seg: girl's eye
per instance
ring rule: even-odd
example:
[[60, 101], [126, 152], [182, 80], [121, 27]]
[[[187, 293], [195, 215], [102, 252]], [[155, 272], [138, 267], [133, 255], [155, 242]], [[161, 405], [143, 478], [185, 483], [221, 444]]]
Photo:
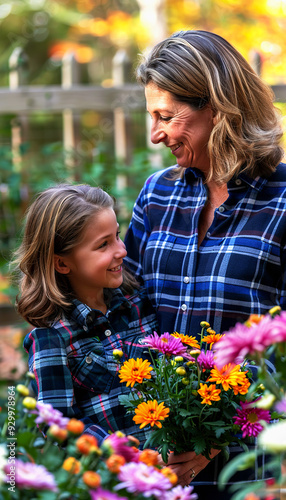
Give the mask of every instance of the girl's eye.
[[119, 239], [119, 234], [120, 236], [121, 231], [117, 231], [116, 236], [117, 239]]
[[107, 241], [105, 241], [101, 246], [100, 244], [99, 249], [105, 247], [107, 245]]

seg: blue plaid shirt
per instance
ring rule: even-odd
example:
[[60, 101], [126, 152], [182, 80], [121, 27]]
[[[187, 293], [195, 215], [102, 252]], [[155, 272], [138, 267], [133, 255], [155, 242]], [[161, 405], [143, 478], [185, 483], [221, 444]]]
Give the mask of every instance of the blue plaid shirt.
[[125, 383], [120, 383], [118, 375], [119, 366], [113, 358], [113, 349], [122, 349], [124, 354], [122, 361], [131, 358], [148, 358], [148, 350], [141, 346], [142, 339], [158, 328], [153, 309], [143, 290], [127, 300], [118, 288], [112, 292], [112, 299], [107, 314], [94, 310], [76, 300], [71, 315], [56, 323], [51, 328], [35, 328], [24, 338], [24, 347], [29, 354], [29, 369], [36, 377], [38, 401], [50, 404], [69, 418], [73, 417], [83, 420], [86, 425], [85, 431], [96, 436], [99, 442], [111, 432], [119, 430], [134, 435], [143, 443], [146, 439], [147, 431], [141, 430], [133, 421], [131, 415], [127, 415], [125, 409], [118, 401], [118, 395], [130, 393], [130, 387], [127, 388]]
[[196, 335], [200, 329], [200, 322], [206, 320], [219, 334], [227, 330], [237, 322], [245, 321], [250, 313], [265, 314], [272, 306], [279, 305], [284, 309], [286, 304], [285, 289], [286, 197], [286, 165], [281, 163], [269, 179], [259, 177], [252, 179], [243, 174], [228, 183], [229, 198], [215, 210], [214, 218], [202, 243], [198, 248], [198, 228], [199, 218], [207, 198], [207, 190], [201, 171], [188, 168], [180, 180], [171, 180], [172, 167], [155, 173], [147, 180], [136, 202], [125, 242], [128, 253], [126, 263], [135, 273], [143, 278], [149, 296], [156, 310], [161, 332], [175, 330], [183, 334]]

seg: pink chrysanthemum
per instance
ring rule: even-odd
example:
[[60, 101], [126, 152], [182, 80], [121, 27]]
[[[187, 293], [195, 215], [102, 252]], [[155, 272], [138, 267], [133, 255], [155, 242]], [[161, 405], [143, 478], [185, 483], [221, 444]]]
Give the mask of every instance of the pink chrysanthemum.
[[96, 490], [90, 490], [89, 493], [91, 497], [91, 500], [128, 500], [126, 499], [128, 498], [119, 496], [115, 493], [113, 493], [107, 490], [101, 489], [103, 488], [99, 488]]
[[264, 316], [259, 323], [253, 324], [249, 327], [245, 324], [238, 324], [227, 332], [215, 345], [215, 359], [216, 365], [220, 368], [224, 365], [231, 362], [237, 364], [241, 362], [248, 354], [253, 355], [256, 351], [261, 352], [271, 345], [286, 341], [286, 311], [282, 311], [280, 315], [277, 315], [273, 318], [269, 315]]
[[38, 411], [38, 416], [35, 421], [37, 424], [44, 423], [45, 423], [51, 426], [52, 425], [56, 424], [57, 425], [61, 428], [66, 428], [66, 426], [69, 421], [69, 419], [63, 416], [63, 414], [58, 410], [53, 408], [51, 404], [46, 404], [39, 402], [38, 402], [36, 407]]
[[197, 362], [202, 369], [212, 369], [214, 366], [214, 355], [213, 351], [207, 351], [205, 352], [203, 351], [202, 350], [197, 359]]
[[179, 485], [177, 486], [171, 490], [165, 493], [164, 500], [197, 500], [198, 496], [196, 493], [192, 493], [194, 488], [193, 486], [189, 486], [183, 487]]
[[[38, 465], [33, 463], [27, 462], [23, 462], [20, 460], [16, 459], [14, 464], [15, 470], [15, 482], [18, 489], [24, 489], [47, 490], [57, 492], [58, 490], [56, 482], [54, 476], [42, 465]], [[11, 465], [8, 465], [4, 468], [7, 475], [10, 473], [10, 469]]]
[[241, 438], [250, 437], [254, 437], [258, 436], [264, 427], [260, 422], [263, 421], [269, 424], [271, 417], [270, 412], [267, 410], [260, 409], [253, 406], [257, 400], [251, 403], [247, 402], [239, 402], [242, 408], [237, 410], [238, 415], [233, 417], [235, 425], [239, 425], [243, 433]]
[[276, 403], [275, 407], [276, 411], [280, 413], [285, 413], [286, 415], [286, 398], [285, 398], [280, 401]]
[[144, 338], [144, 345], [146, 345], [152, 349], [156, 350], [168, 356], [176, 355], [177, 356], [182, 356], [189, 359], [191, 357], [187, 353], [188, 346], [183, 344], [181, 338], [173, 336], [167, 332], [166, 332], [160, 336], [155, 332], [154, 333]]
[[110, 446], [113, 454], [119, 455], [123, 457], [128, 462], [138, 462], [139, 458], [139, 454], [138, 449], [133, 446], [130, 446], [130, 442], [128, 438], [124, 435], [120, 435], [120, 433], [113, 433], [104, 440], [104, 446]]
[[119, 490], [125, 488], [129, 493], [142, 494], [144, 498], [153, 496], [161, 498], [166, 491], [172, 486], [168, 478], [159, 472], [153, 467], [141, 462], [139, 463], [129, 463], [122, 466], [118, 475], [118, 479], [122, 482], [114, 486], [114, 490]]

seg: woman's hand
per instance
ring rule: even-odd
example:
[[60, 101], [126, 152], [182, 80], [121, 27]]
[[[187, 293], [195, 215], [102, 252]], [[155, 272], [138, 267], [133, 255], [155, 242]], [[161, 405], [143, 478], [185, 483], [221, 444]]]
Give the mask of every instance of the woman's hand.
[[[167, 464], [163, 461], [161, 456], [159, 456], [158, 461], [159, 465], [166, 466], [171, 468], [173, 472], [175, 472], [178, 477], [178, 484], [182, 486], [187, 486], [196, 477], [198, 473], [206, 467], [210, 462], [210, 461], [202, 455], [196, 455], [195, 452], [186, 452], [175, 455], [172, 451], [169, 455]], [[213, 448], [209, 457], [213, 458], [221, 451]]]

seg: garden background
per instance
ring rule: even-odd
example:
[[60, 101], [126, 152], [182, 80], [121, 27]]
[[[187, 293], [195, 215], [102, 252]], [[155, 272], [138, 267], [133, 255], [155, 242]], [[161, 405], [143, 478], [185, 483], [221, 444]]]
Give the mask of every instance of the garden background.
[[135, 84], [134, 71], [140, 53], [175, 31], [192, 28], [213, 31], [228, 39], [250, 62], [275, 92], [277, 105], [281, 110], [282, 116], [286, 117], [286, 0], [44, 0], [3, 0], [0, 7], [0, 258], [0, 377], [4, 390], [8, 382], [19, 378], [26, 368], [26, 360], [22, 347], [22, 339], [29, 327], [16, 316], [13, 305], [17, 288], [11, 277], [9, 265], [13, 251], [21, 239], [21, 224], [26, 208], [36, 192], [54, 183], [68, 180], [99, 185], [114, 195], [120, 201], [118, 214], [124, 235], [135, 199], [146, 177], [155, 169], [171, 165], [175, 158], [163, 148], [150, 144], [148, 136], [149, 120], [145, 113], [144, 92]]

